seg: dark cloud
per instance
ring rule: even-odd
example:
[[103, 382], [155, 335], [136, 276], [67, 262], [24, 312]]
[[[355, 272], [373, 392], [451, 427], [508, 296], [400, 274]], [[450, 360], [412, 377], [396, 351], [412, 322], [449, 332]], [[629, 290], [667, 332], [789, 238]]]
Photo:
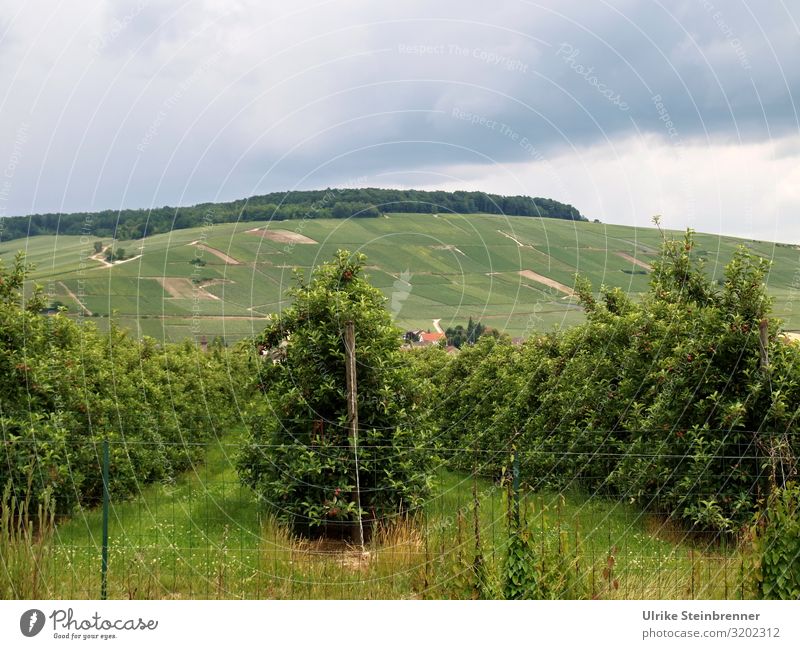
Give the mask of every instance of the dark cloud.
[[[573, 0], [545, 3], [409, 2], [397, 7], [370, 2], [289, 4], [279, 7], [253, 2], [204, 2], [201, 8], [141, 0], [122, 4], [98, 3], [93, 20], [73, 21], [59, 31], [37, 34], [35, 17], [10, 24], [17, 43], [26, 35], [43, 55], [60, 53], [48, 62], [50, 75], [31, 117], [31, 140], [8, 206], [17, 211], [97, 208], [202, 201], [299, 186], [328, 186], [388, 173], [411, 178], [428, 169], [432, 177], [449, 165], [486, 165], [545, 161], [596, 146], [651, 134], [670, 147], [779, 139], [798, 132], [796, 97], [799, 86], [797, 16], [780, 3], [749, 4], [702, 0], [667, 3], [629, 1], [590, 3]], [[41, 69], [20, 58], [5, 110], [4, 141], [35, 100], [22, 85], [42, 78]]]
[[[356, 59], [326, 64], [324, 70], [301, 73], [295, 85], [330, 76], [339, 81], [318, 97], [318, 103], [288, 119], [296, 147], [272, 171], [278, 183], [310, 173], [334, 180], [359, 174], [359, 170], [392, 169], [452, 163], [525, 160], [537, 156], [547, 157], [636, 133], [653, 133], [675, 147], [691, 142], [749, 142], [798, 132], [795, 98], [800, 70], [788, 64], [799, 39], [782, 6], [759, 7], [755, 16], [742, 5], [727, 5], [721, 10], [709, 2], [685, 2], [671, 12], [653, 3], [620, 3], [616, 5], [560, 4], [562, 14], [520, 2], [502, 15], [448, 19], [443, 13], [434, 20], [401, 20], [372, 26], [358, 48], [377, 51], [365, 61]], [[314, 45], [319, 53], [344, 54], [348, 49], [323, 39]], [[308, 141], [311, 112], [329, 116]], [[266, 157], [289, 148], [276, 149], [266, 142]]]

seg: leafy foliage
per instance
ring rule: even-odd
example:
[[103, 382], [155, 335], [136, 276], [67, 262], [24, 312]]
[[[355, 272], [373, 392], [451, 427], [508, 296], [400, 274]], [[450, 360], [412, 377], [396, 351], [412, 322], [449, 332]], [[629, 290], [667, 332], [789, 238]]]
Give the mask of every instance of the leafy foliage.
[[[503, 599], [585, 599], [589, 597], [590, 589], [580, 564], [580, 555], [577, 547], [571, 547], [567, 533], [563, 531], [559, 532], [554, 541], [547, 540], [536, 543], [532, 531], [524, 526], [510, 530], [505, 554]], [[540, 536], [545, 537], [543, 531]]]
[[800, 596], [800, 487], [793, 483], [775, 491], [770, 497], [765, 511], [760, 514], [754, 527], [755, 536], [754, 551], [756, 562], [756, 592], [759, 597], [769, 599], [797, 600]]
[[12, 269], [0, 268], [0, 432], [2, 436], [0, 486], [10, 485], [17, 501], [40, 502], [44, 493], [50, 493], [59, 513], [70, 511], [77, 504], [92, 504], [102, 497], [99, 444], [105, 438], [111, 443], [111, 491], [119, 497], [136, 493], [142, 483], [172, 478], [199, 458], [201, 449], [192, 443], [204, 440], [235, 416], [232, 385], [225, 380], [238, 371], [235, 357], [223, 351], [205, 354], [188, 341], [181, 345], [158, 345], [153, 339], [135, 340], [113, 325], [107, 334], [100, 334], [92, 323], [75, 323], [60, 312], [51, 316], [41, 315], [42, 293], [37, 287], [26, 298], [21, 290], [29, 268], [19, 254]]
[[[680, 241], [665, 239], [659, 260], [654, 264], [649, 291], [636, 303], [619, 289], [602, 286], [597, 295], [586, 280], [577, 281], [578, 296], [587, 314], [586, 324], [529, 339], [522, 348], [484, 337], [438, 368], [424, 367], [433, 357], [415, 356], [421, 372], [431, 375], [437, 386], [433, 394], [444, 407], [438, 423], [449, 448], [482, 449], [487, 471], [500, 476], [502, 460], [514, 440], [518, 445], [523, 474], [531, 485], [562, 487], [576, 481], [592, 491], [610, 493], [709, 530], [735, 530], [750, 517], [761, 494], [797, 473], [798, 444], [796, 424], [800, 408], [800, 352], [780, 339], [778, 321], [770, 316], [770, 301], [763, 286], [769, 264], [741, 247], [726, 268], [722, 287], [710, 281], [695, 250], [692, 231]], [[453, 453], [450, 460], [456, 468], [464, 454]]]
[[503, 565], [503, 599], [579, 599], [587, 597], [590, 589], [581, 568], [580, 546], [576, 529], [573, 549], [570, 547], [569, 534], [559, 526], [554, 530], [546, 528], [542, 517], [542, 526], [534, 532], [527, 520], [527, 507], [521, 507], [517, 472], [516, 453], [515, 448], [511, 459], [514, 466], [512, 477], [505, 475], [503, 479], [507, 484], [506, 496], [508, 540], [506, 544]]
[[508, 372], [515, 367], [514, 359], [520, 351], [505, 337], [482, 336], [475, 344], [463, 348], [436, 377], [439, 389], [436, 413], [440, 433], [438, 437], [448, 450], [446, 454], [453, 468], [495, 475], [499, 477], [501, 467], [510, 452], [514, 437], [514, 429], [507, 426], [507, 421], [499, 415], [511, 395], [516, 377]]
[[454, 327], [449, 327], [445, 332], [447, 344], [460, 349], [463, 345], [467, 344], [472, 345], [486, 332], [486, 326], [478, 322], [474, 322], [470, 316], [466, 329], [463, 325], [457, 325]]
[[[365, 256], [340, 250], [332, 262], [318, 266], [308, 284], [300, 275], [291, 293], [295, 302], [281, 314], [272, 316], [272, 322], [255, 341], [261, 352], [256, 361], [256, 380], [261, 392], [250, 417], [250, 439], [239, 460], [239, 472], [244, 483], [254, 488], [259, 497], [274, 509], [278, 517], [300, 529], [357, 520], [360, 514], [369, 522], [418, 508], [429, 487], [428, 455], [422, 448], [429, 436], [422, 401], [425, 384], [412, 378], [407, 357], [400, 349], [401, 337], [384, 307], [385, 297], [361, 276]], [[349, 435], [345, 367], [344, 329], [347, 322], [355, 323], [359, 425], [357, 449], [361, 497], [361, 512], [356, 501], [356, 455]]]
[[109, 246], [106, 252], [104, 257], [107, 262], [111, 263], [124, 260], [126, 257], [126, 252], [125, 248]]

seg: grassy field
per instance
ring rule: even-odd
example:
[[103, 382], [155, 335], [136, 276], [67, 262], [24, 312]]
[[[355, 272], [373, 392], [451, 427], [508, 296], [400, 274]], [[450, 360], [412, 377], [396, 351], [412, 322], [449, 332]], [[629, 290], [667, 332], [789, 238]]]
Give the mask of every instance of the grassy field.
[[[236, 445], [228, 440], [211, 445], [205, 463], [173, 484], [147, 486], [138, 499], [111, 505], [108, 596], [112, 598], [454, 598], [475, 596], [469, 582], [474, 558], [473, 478], [440, 470], [434, 495], [414, 520], [379, 532], [365, 552], [341, 542], [297, 540], [260, 510], [252, 493], [239, 484], [230, 457]], [[522, 506], [539, 557], [579, 577], [580, 588], [567, 588], [553, 596], [609, 598], [717, 599], [741, 597], [743, 555], [707, 539], [690, 539], [685, 533], [621, 503], [577, 493], [523, 493]], [[24, 539], [17, 548], [0, 542], [6, 573], [0, 575], [0, 591], [21, 598], [98, 598], [100, 591], [101, 511], [91, 509], [57, 525], [53, 530]], [[507, 538], [504, 490], [482, 478], [476, 483], [480, 539], [489, 581], [498, 592]]]
[[[384, 292], [398, 327], [432, 329], [432, 319], [439, 318], [443, 327], [465, 323], [469, 316], [517, 337], [581, 321], [582, 313], [569, 293], [576, 271], [589, 277], [598, 288], [601, 284], [619, 286], [634, 296], [647, 288], [648, 265], [658, 248], [660, 234], [654, 229], [524, 217], [394, 214], [370, 219], [282, 221], [269, 224], [251, 222], [182, 230], [119, 244], [132, 259], [109, 266], [91, 258], [93, 241], [74, 236], [42, 236], [0, 244], [0, 257], [7, 262], [20, 248], [37, 267], [33, 277], [43, 285], [51, 300], [62, 302], [74, 316], [91, 313], [101, 328], [107, 327], [110, 316], [136, 334], [175, 340], [202, 335], [223, 335], [229, 342], [262, 329], [264, 316], [283, 307], [295, 267], [307, 272], [342, 248], [367, 253], [370, 280]], [[695, 254], [706, 259], [709, 274], [717, 278], [739, 243], [774, 262], [768, 283], [776, 314], [784, 319], [786, 329], [800, 329], [800, 247], [699, 234]], [[191, 263], [198, 257], [205, 265]]]

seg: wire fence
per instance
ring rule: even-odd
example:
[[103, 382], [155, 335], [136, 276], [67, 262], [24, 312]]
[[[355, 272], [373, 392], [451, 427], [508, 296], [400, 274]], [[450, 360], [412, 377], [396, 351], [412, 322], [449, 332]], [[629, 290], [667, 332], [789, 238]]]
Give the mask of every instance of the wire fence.
[[[70, 512], [50, 516], [48, 503], [25, 501], [25, 484], [5, 492], [0, 540], [0, 595], [6, 598], [345, 598], [423, 598], [502, 597], [512, 537], [510, 513], [517, 499], [524, 532], [534, 577], [539, 582], [540, 596], [564, 598], [730, 599], [750, 597], [750, 562], [746, 543], [735, 534], [689, 527], [654, 508], [644, 509], [626, 492], [586, 487], [602, 483], [601, 476], [552, 481], [548, 475], [523, 475], [518, 490], [505, 478], [509, 474], [482, 460], [503, 454], [496, 449], [457, 449], [438, 446], [423, 450], [436, 458], [430, 471], [434, 487], [420, 508], [377, 523], [364, 548], [346, 538], [300, 536], [294, 533], [240, 481], [235, 463], [241, 444], [222, 440], [173, 444], [174, 454], [188, 450], [186, 469], [169, 478], [131, 474], [120, 460], [137, 447], [156, 447], [152, 442], [93, 443], [82, 451], [95, 461], [69, 471], [98, 472], [103, 486], [102, 498], [76, 504]], [[738, 454], [713, 457], [715, 467], [732, 467], [746, 459], [763, 459], [752, 446]], [[555, 465], [561, 457], [590, 458], [598, 450], [541, 449]], [[470, 454], [472, 467], [452, 467], [455, 453]], [[122, 479], [135, 483], [133, 494], [118, 495], [117, 483]]]

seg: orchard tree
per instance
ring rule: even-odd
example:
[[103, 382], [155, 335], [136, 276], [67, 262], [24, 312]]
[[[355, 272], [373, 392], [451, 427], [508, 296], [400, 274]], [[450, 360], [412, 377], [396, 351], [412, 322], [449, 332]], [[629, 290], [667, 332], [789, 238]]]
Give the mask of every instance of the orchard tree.
[[110, 263], [123, 260], [126, 258], [126, 252], [124, 248], [114, 248], [113, 245], [108, 247], [105, 256], [106, 261]]
[[[765, 284], [770, 263], [742, 247], [736, 250], [719, 281], [713, 281], [697, 253], [693, 231], [678, 240], [664, 237], [660, 256], [654, 262], [648, 291], [637, 301], [618, 288], [593, 289], [586, 279], [577, 280], [577, 293], [587, 315], [585, 324], [532, 337], [520, 349], [485, 336], [453, 358], [418, 357], [418, 366], [437, 383], [432, 395], [443, 442], [451, 449], [478, 447], [495, 452], [481, 454], [482, 470], [501, 474], [514, 443], [522, 474], [531, 487], [565, 488], [578, 483], [596, 493], [609, 493], [703, 529], [734, 531], [751, 519], [760, 498], [797, 480], [800, 451], [796, 426], [800, 420], [800, 348], [783, 340]], [[469, 453], [447, 454], [455, 468], [469, 468]]]
[[[296, 531], [314, 531], [323, 528], [347, 527], [362, 518], [366, 526], [394, 515], [409, 513], [421, 505], [429, 487], [428, 455], [422, 447], [428, 439], [427, 416], [422, 405], [425, 386], [412, 378], [409, 360], [401, 350], [401, 337], [384, 306], [386, 297], [362, 277], [365, 256], [339, 250], [333, 260], [316, 268], [308, 282], [298, 273], [296, 286], [289, 291], [295, 302], [281, 314], [271, 316], [271, 324], [256, 338], [257, 357], [255, 374], [260, 391], [251, 416], [250, 437], [238, 461], [239, 475], [275, 513], [278, 518], [293, 525]], [[345, 334], [349, 322], [355, 330], [358, 427], [355, 440], [349, 427]]]
[[587, 323], [561, 336], [551, 380], [540, 387], [541, 400], [529, 422], [528, 431], [558, 430], [557, 444], [571, 452], [576, 461], [559, 461], [553, 470], [594, 483], [594, 489], [614, 489], [630, 500], [709, 530], [736, 530], [750, 518], [759, 498], [796, 475], [797, 447], [796, 425], [800, 400], [800, 354], [778, 337], [780, 322], [772, 315], [765, 283], [770, 263], [739, 246], [725, 269], [721, 284], [713, 281], [695, 253], [694, 233], [689, 229], [682, 240], [664, 239], [660, 257], [654, 261], [649, 291], [636, 303], [619, 290], [602, 287], [597, 299], [586, 281], [579, 282], [578, 291], [587, 315]]
[[31, 269], [20, 252], [9, 267], [0, 259], [0, 494], [8, 487], [18, 501], [43, 502], [46, 492], [59, 513], [68, 514], [78, 505], [91, 506], [103, 497], [103, 485], [99, 462], [99, 445], [104, 439], [110, 441], [110, 488], [114, 499], [137, 494], [144, 483], [172, 479], [203, 457], [204, 445], [214, 431], [234, 424], [236, 399], [248, 396], [240, 392], [245, 368], [237, 364], [237, 358], [223, 349], [205, 354], [189, 341], [179, 345], [162, 344], [149, 337], [138, 341], [111, 322], [108, 332], [99, 332], [93, 322], [76, 323], [60, 311], [48, 317], [39, 313], [45, 304], [41, 286], [24, 291]]
[[[798, 388], [800, 355], [779, 338], [780, 321], [771, 314], [771, 299], [764, 284], [771, 264], [740, 245], [726, 266], [721, 288], [711, 281], [700, 260], [693, 260], [694, 238], [690, 230], [682, 241], [665, 240], [660, 259], [654, 265], [650, 290], [635, 314], [621, 315], [630, 324], [630, 356], [637, 359], [619, 385], [620, 421], [629, 432], [624, 457], [609, 479], [640, 501], [668, 511], [706, 529], [737, 529], [751, 515], [757, 499], [793, 475], [796, 469], [796, 425], [800, 395]], [[598, 320], [608, 320], [608, 316], [595, 313]]]

